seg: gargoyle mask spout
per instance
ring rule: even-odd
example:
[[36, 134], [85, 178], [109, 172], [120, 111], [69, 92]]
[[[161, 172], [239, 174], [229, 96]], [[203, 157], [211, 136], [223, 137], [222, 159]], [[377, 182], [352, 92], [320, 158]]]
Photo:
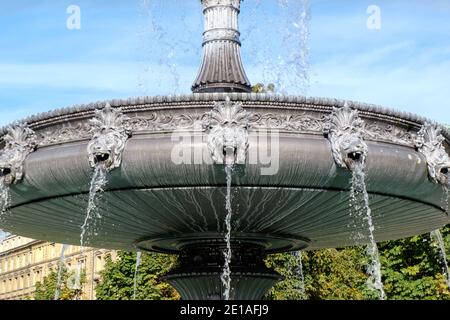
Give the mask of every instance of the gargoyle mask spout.
[[341, 167], [346, 168], [350, 170], [354, 170], [355, 166], [359, 164], [364, 164], [367, 157], [368, 147], [364, 140], [364, 122], [359, 117], [358, 111], [351, 109], [347, 104], [342, 108], [334, 108], [325, 127], [325, 133], [330, 141], [331, 142], [332, 152], [335, 162]]
[[450, 187], [450, 157], [446, 151], [444, 145], [445, 138], [441, 134], [442, 129], [438, 126], [430, 123], [425, 123], [417, 135], [415, 144], [419, 152], [425, 156], [427, 162], [429, 175], [430, 178], [433, 182], [442, 184]]
[[121, 162], [122, 153], [124, 149], [126, 142], [131, 135], [131, 130], [127, 127], [126, 122], [127, 118], [122, 113], [120, 108], [114, 110], [108, 103], [103, 110], [96, 110], [95, 117], [91, 121], [91, 132], [93, 136], [87, 147], [89, 157], [89, 161], [92, 167], [102, 165], [109, 171], [120, 166]]
[[247, 151], [249, 146], [248, 139], [248, 133], [250, 114], [244, 110], [241, 104], [237, 103], [232, 103], [228, 96], [226, 101], [216, 103], [212, 111], [206, 113], [203, 119], [203, 127], [208, 135], [207, 142], [210, 153], [215, 164], [222, 164], [226, 165], [243, 164], [246, 162]]
[[5, 146], [0, 155], [0, 176], [6, 185], [17, 183], [23, 179], [24, 173], [23, 165], [28, 155], [32, 152], [36, 150], [37, 142], [35, 133], [25, 124], [17, 124], [7, 129], [7, 133], [3, 138], [5, 142]]

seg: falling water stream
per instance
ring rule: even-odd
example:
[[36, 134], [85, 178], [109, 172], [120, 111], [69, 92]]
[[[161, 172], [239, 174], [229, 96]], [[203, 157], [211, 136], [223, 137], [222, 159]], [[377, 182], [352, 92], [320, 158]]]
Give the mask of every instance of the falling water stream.
[[136, 262], [134, 276], [134, 287], [133, 296], [133, 300], [136, 300], [137, 288], [138, 277], [139, 271], [139, 267], [141, 263], [141, 259], [142, 253], [143, 252], [139, 251], [136, 254]]
[[9, 193], [9, 187], [5, 184], [4, 179], [4, 177], [1, 177], [0, 180], [0, 222], [2, 221], [3, 217], [6, 212], [8, 207], [9, 207], [10, 198]]
[[81, 228], [80, 243], [82, 249], [87, 241], [92, 235], [96, 235], [96, 228], [98, 220], [101, 219], [97, 204], [104, 187], [106, 186], [107, 182], [107, 170], [105, 166], [100, 162], [95, 168], [90, 184], [88, 205], [86, 214], [84, 222]]
[[368, 243], [366, 247], [366, 253], [370, 261], [367, 272], [369, 277], [368, 282], [369, 286], [378, 291], [380, 300], [385, 300], [386, 296], [383, 287], [381, 275], [381, 266], [378, 249], [373, 233], [375, 228], [373, 223], [371, 210], [369, 204], [369, 199], [366, 187], [364, 168], [364, 163], [357, 163], [353, 171], [351, 192], [350, 199], [351, 210], [353, 219], [362, 223], [363, 230], [368, 230], [368, 238], [365, 237], [360, 233], [355, 236], [360, 239], [353, 239], [355, 240], [360, 240], [364, 237], [364, 240], [368, 240]]
[[446, 282], [446, 283], [450, 290], [450, 276], [448, 263], [447, 256], [446, 254], [444, 241], [441, 232], [438, 230], [437, 230], [430, 232], [431, 238], [437, 245], [439, 249], [439, 252], [444, 268], [445, 275], [444, 275]]
[[225, 167], [227, 187], [226, 202], [226, 209], [227, 213], [225, 221], [226, 227], [226, 232], [225, 236], [226, 248], [224, 252], [224, 256], [225, 260], [223, 270], [221, 277], [222, 282], [225, 288], [224, 292], [224, 296], [225, 300], [230, 300], [231, 282], [231, 273], [230, 266], [232, 254], [231, 245], [231, 220], [232, 216], [231, 197], [231, 189], [232, 175], [233, 165], [226, 165]]
[[[91, 237], [97, 235], [96, 232], [97, 224], [101, 218], [97, 205], [104, 188], [107, 183], [107, 169], [103, 163], [98, 163], [96, 166], [93, 174], [91, 180], [89, 192], [89, 196], [87, 210], [84, 222], [81, 228], [80, 241], [80, 255], [83, 255], [86, 242], [88, 242]], [[75, 289], [79, 289], [81, 280], [82, 268], [82, 260], [79, 261], [75, 277]]]
[[297, 266], [295, 271], [297, 279], [299, 280], [299, 285], [298, 289], [302, 295], [303, 297], [305, 293], [305, 285], [303, 267], [302, 256], [302, 252], [300, 251], [298, 251], [294, 253], [294, 255], [296, 258], [297, 262]]
[[54, 298], [54, 300], [59, 300], [61, 292], [62, 270], [63, 271], [64, 268], [65, 252], [69, 245], [63, 244], [62, 247], [59, 261], [58, 263], [58, 267], [57, 280]]

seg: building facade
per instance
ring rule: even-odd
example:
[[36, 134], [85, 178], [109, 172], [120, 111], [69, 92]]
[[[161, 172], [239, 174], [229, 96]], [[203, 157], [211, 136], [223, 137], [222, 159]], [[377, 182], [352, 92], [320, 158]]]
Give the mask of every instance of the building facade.
[[[62, 244], [55, 243], [31, 239], [19, 236], [10, 235], [0, 243], [0, 300], [12, 300], [33, 299], [37, 282], [42, 282], [44, 278], [53, 270], [57, 271], [60, 264], [63, 248]], [[95, 299], [95, 287], [100, 279], [100, 271], [104, 268], [107, 256], [116, 259], [116, 252], [112, 250], [88, 248], [84, 248], [82, 253], [80, 246], [66, 246], [64, 251], [63, 260], [66, 267], [69, 271], [77, 271], [81, 268], [86, 273], [86, 279], [82, 288], [83, 293], [81, 299], [90, 300]]]

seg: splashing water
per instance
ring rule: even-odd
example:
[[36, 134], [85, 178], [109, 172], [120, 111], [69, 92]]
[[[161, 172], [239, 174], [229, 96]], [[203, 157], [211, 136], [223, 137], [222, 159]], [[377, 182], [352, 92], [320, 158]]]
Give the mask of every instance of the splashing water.
[[[140, 67], [140, 72], [138, 76], [138, 90], [145, 95], [152, 94], [156, 91], [163, 94], [178, 94], [183, 88], [190, 87], [192, 79], [181, 76], [185, 73], [183, 65], [184, 59], [193, 59], [198, 60], [201, 56], [201, 37], [195, 39], [193, 35], [201, 35], [203, 28], [202, 14], [196, 2], [184, 1], [144, 0], [140, 0], [140, 29], [138, 36], [137, 52], [139, 53]], [[167, 19], [165, 14], [160, 13], [170, 11], [171, 19]], [[181, 22], [174, 25], [173, 20]]]
[[300, 292], [304, 297], [305, 293], [305, 285], [303, 267], [302, 256], [302, 252], [300, 251], [293, 253], [297, 260], [297, 267], [295, 273], [300, 282], [299, 281], [299, 286], [298, 288]]
[[[240, 22], [242, 49], [243, 57], [251, 57], [251, 61], [246, 64], [247, 70], [254, 69], [252, 78], [266, 84], [273, 83], [277, 92], [283, 94], [302, 94], [306, 95], [310, 86], [310, 32], [311, 10], [310, 0], [245, 0], [242, 5]], [[201, 62], [202, 40], [200, 36], [203, 31], [203, 17], [197, 1], [139, 0], [140, 10], [138, 40], [136, 46], [139, 53], [140, 71], [137, 81], [138, 91], [142, 94], [148, 95], [157, 92], [161, 94], [177, 94], [190, 87], [193, 79], [183, 75], [196, 73], [196, 67], [187, 71], [184, 61], [189, 60]], [[160, 13], [170, 11], [171, 20], [166, 15]], [[164, 75], [156, 80], [155, 75]], [[271, 43], [267, 43], [267, 38], [272, 39]], [[274, 15], [280, 19], [272, 19]], [[174, 24], [175, 20], [181, 23]]]
[[352, 240], [359, 242], [359, 241], [368, 242], [366, 249], [366, 253], [370, 261], [367, 271], [368, 277], [368, 286], [378, 291], [381, 300], [385, 300], [386, 296], [383, 287], [381, 275], [381, 266], [378, 249], [373, 233], [375, 229], [372, 218], [372, 213], [369, 204], [369, 199], [365, 182], [364, 164], [360, 163], [355, 165], [353, 172], [351, 192], [350, 196], [351, 216], [355, 226], [362, 227], [363, 230], [367, 230], [368, 234], [356, 231], [352, 236]]
[[232, 174], [233, 166], [227, 164], [225, 167], [227, 186], [226, 202], [226, 206], [227, 214], [225, 222], [226, 226], [226, 232], [225, 236], [226, 248], [224, 252], [225, 263], [224, 264], [223, 271], [221, 276], [221, 280], [225, 288], [224, 292], [224, 296], [225, 300], [230, 300], [231, 282], [231, 273], [230, 266], [232, 254], [231, 245], [231, 220], [232, 216], [231, 197], [231, 190]]
[[89, 240], [91, 236], [96, 235], [96, 227], [98, 222], [101, 217], [98, 208], [97, 204], [104, 187], [106, 186], [107, 182], [107, 177], [106, 179], [107, 172], [106, 168], [102, 164], [98, 164], [95, 169], [91, 181], [89, 194], [89, 198], [86, 216], [83, 224], [81, 228], [80, 243], [81, 248], [83, 248], [87, 240]]
[[444, 241], [441, 233], [439, 230], [435, 230], [430, 233], [431, 238], [437, 245], [439, 249], [439, 253], [444, 267], [444, 272], [445, 272], [444, 276], [446, 281], [446, 283], [450, 290], [450, 276], [448, 263], [447, 256], [446, 254]]
[[59, 300], [61, 291], [62, 272], [64, 267], [65, 253], [65, 252], [69, 245], [63, 244], [62, 247], [60, 257], [58, 264], [57, 282], [56, 285], [54, 297], [54, 300]]
[[[266, 84], [273, 83], [277, 94], [307, 94], [310, 86], [310, 27], [311, 13], [309, 0], [276, 0], [270, 1], [252, 0], [246, 2], [246, 10], [242, 10], [242, 48], [243, 56], [252, 56], [251, 63], [258, 71], [253, 77]], [[265, 41], [268, 37], [272, 39], [270, 43]], [[275, 14], [280, 19], [272, 19]], [[282, 52], [277, 48], [283, 48]]]
[[143, 252], [139, 251], [136, 254], [136, 262], [134, 276], [134, 287], [133, 296], [133, 300], [136, 300], [137, 288], [138, 277], [139, 267], [141, 263], [141, 259], [142, 253]]

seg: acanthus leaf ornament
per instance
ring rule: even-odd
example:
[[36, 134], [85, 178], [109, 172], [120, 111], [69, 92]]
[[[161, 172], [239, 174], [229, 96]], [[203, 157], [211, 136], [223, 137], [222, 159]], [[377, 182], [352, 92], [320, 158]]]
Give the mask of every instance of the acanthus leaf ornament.
[[219, 164], [231, 165], [236, 164], [245, 164], [249, 145], [248, 138], [249, 121], [251, 114], [244, 110], [241, 103], [232, 103], [228, 96], [225, 102], [217, 102], [212, 110], [204, 115], [202, 119], [202, 125], [207, 134], [207, 144], [214, 163]]
[[358, 111], [349, 107], [347, 103], [341, 108], [334, 108], [329, 118], [324, 127], [324, 132], [328, 137], [331, 144], [332, 153], [335, 161], [340, 167], [353, 170], [355, 163], [364, 163], [368, 152], [368, 147], [365, 141], [364, 142], [365, 126], [364, 122], [359, 116]]
[[441, 133], [443, 129], [438, 126], [430, 123], [425, 123], [420, 130], [417, 135], [415, 143], [416, 147], [421, 154], [425, 156], [427, 162], [429, 177], [435, 183], [439, 183], [450, 187], [450, 156], [446, 151], [443, 143], [445, 139]]
[[108, 103], [103, 109], [95, 111], [95, 117], [90, 120], [91, 130], [92, 137], [87, 147], [90, 165], [95, 168], [101, 162], [105, 167], [109, 171], [119, 167], [121, 163], [122, 155], [126, 142], [131, 135], [132, 131], [128, 125], [128, 118], [123, 115], [121, 107], [114, 109]]
[[15, 183], [17, 183], [23, 179], [24, 173], [24, 162], [29, 154], [36, 150], [37, 146], [37, 140], [34, 131], [30, 129], [26, 123], [19, 123], [21, 124], [16, 124], [8, 128], [6, 134], [3, 138], [5, 146], [0, 155], [0, 175], [3, 179], [4, 183], [8, 185]]

